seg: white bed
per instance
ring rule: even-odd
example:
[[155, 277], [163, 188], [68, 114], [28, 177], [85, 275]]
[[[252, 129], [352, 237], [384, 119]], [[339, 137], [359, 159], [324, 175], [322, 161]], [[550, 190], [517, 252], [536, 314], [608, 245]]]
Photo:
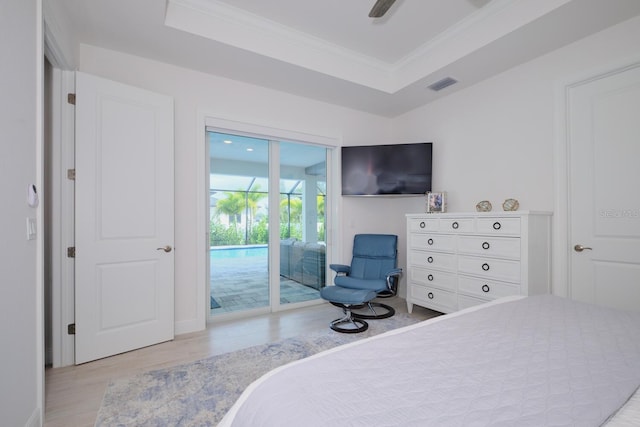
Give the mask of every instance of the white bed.
[[630, 313], [579, 303], [568, 299], [547, 295], [532, 297], [510, 297], [423, 322], [333, 349], [279, 368], [267, 374], [248, 387], [219, 425], [223, 427], [350, 426], [553, 426], [638, 426], [640, 399], [635, 393], [640, 383], [640, 313]]

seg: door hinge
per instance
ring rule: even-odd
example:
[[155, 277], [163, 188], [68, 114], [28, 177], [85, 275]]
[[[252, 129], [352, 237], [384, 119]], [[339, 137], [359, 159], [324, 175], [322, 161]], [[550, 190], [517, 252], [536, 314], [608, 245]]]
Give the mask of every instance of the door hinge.
[[75, 249], [77, 248], [73, 247], [68, 247], [67, 250], [67, 257], [70, 258], [75, 258], [75, 253], [76, 253]]
[[68, 169], [67, 172], [67, 179], [71, 180], [75, 180], [76, 178], [76, 172], [75, 168], [73, 169]]
[[67, 329], [68, 335], [75, 335], [76, 333], [76, 324], [74, 323], [70, 324], [69, 323]]
[[68, 103], [72, 105], [76, 105], [76, 94], [72, 93], [68, 93], [67, 99]]

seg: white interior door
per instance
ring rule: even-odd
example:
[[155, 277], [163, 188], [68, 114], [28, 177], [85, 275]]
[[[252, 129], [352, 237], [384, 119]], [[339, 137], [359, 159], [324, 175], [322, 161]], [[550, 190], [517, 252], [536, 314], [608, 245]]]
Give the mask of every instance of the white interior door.
[[640, 181], [640, 65], [604, 76], [574, 87], [569, 92], [569, 105], [570, 195], [570, 242], [571, 246], [570, 267], [570, 291], [572, 298], [602, 305], [635, 310], [640, 310], [640, 193], [637, 188]]
[[76, 73], [76, 259], [76, 302], [76, 364], [82, 363], [172, 339], [174, 335], [174, 253], [172, 249], [174, 237], [173, 108], [172, 98], [82, 73]]

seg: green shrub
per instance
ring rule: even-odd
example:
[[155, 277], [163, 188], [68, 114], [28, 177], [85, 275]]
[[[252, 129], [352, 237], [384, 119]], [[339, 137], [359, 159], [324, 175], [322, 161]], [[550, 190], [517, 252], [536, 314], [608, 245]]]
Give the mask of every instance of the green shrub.
[[227, 227], [212, 220], [210, 223], [210, 246], [244, 245], [244, 233], [233, 226]]
[[248, 243], [253, 244], [264, 244], [268, 243], [268, 221], [266, 217], [263, 217], [258, 223], [253, 225], [250, 232], [249, 239]]

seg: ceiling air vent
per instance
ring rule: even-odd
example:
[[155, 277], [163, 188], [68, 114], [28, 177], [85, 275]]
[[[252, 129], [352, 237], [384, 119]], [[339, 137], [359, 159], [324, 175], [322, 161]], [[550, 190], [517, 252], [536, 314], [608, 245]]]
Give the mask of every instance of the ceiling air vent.
[[434, 91], [439, 91], [458, 82], [458, 81], [450, 77], [446, 77], [428, 86], [428, 88]]

